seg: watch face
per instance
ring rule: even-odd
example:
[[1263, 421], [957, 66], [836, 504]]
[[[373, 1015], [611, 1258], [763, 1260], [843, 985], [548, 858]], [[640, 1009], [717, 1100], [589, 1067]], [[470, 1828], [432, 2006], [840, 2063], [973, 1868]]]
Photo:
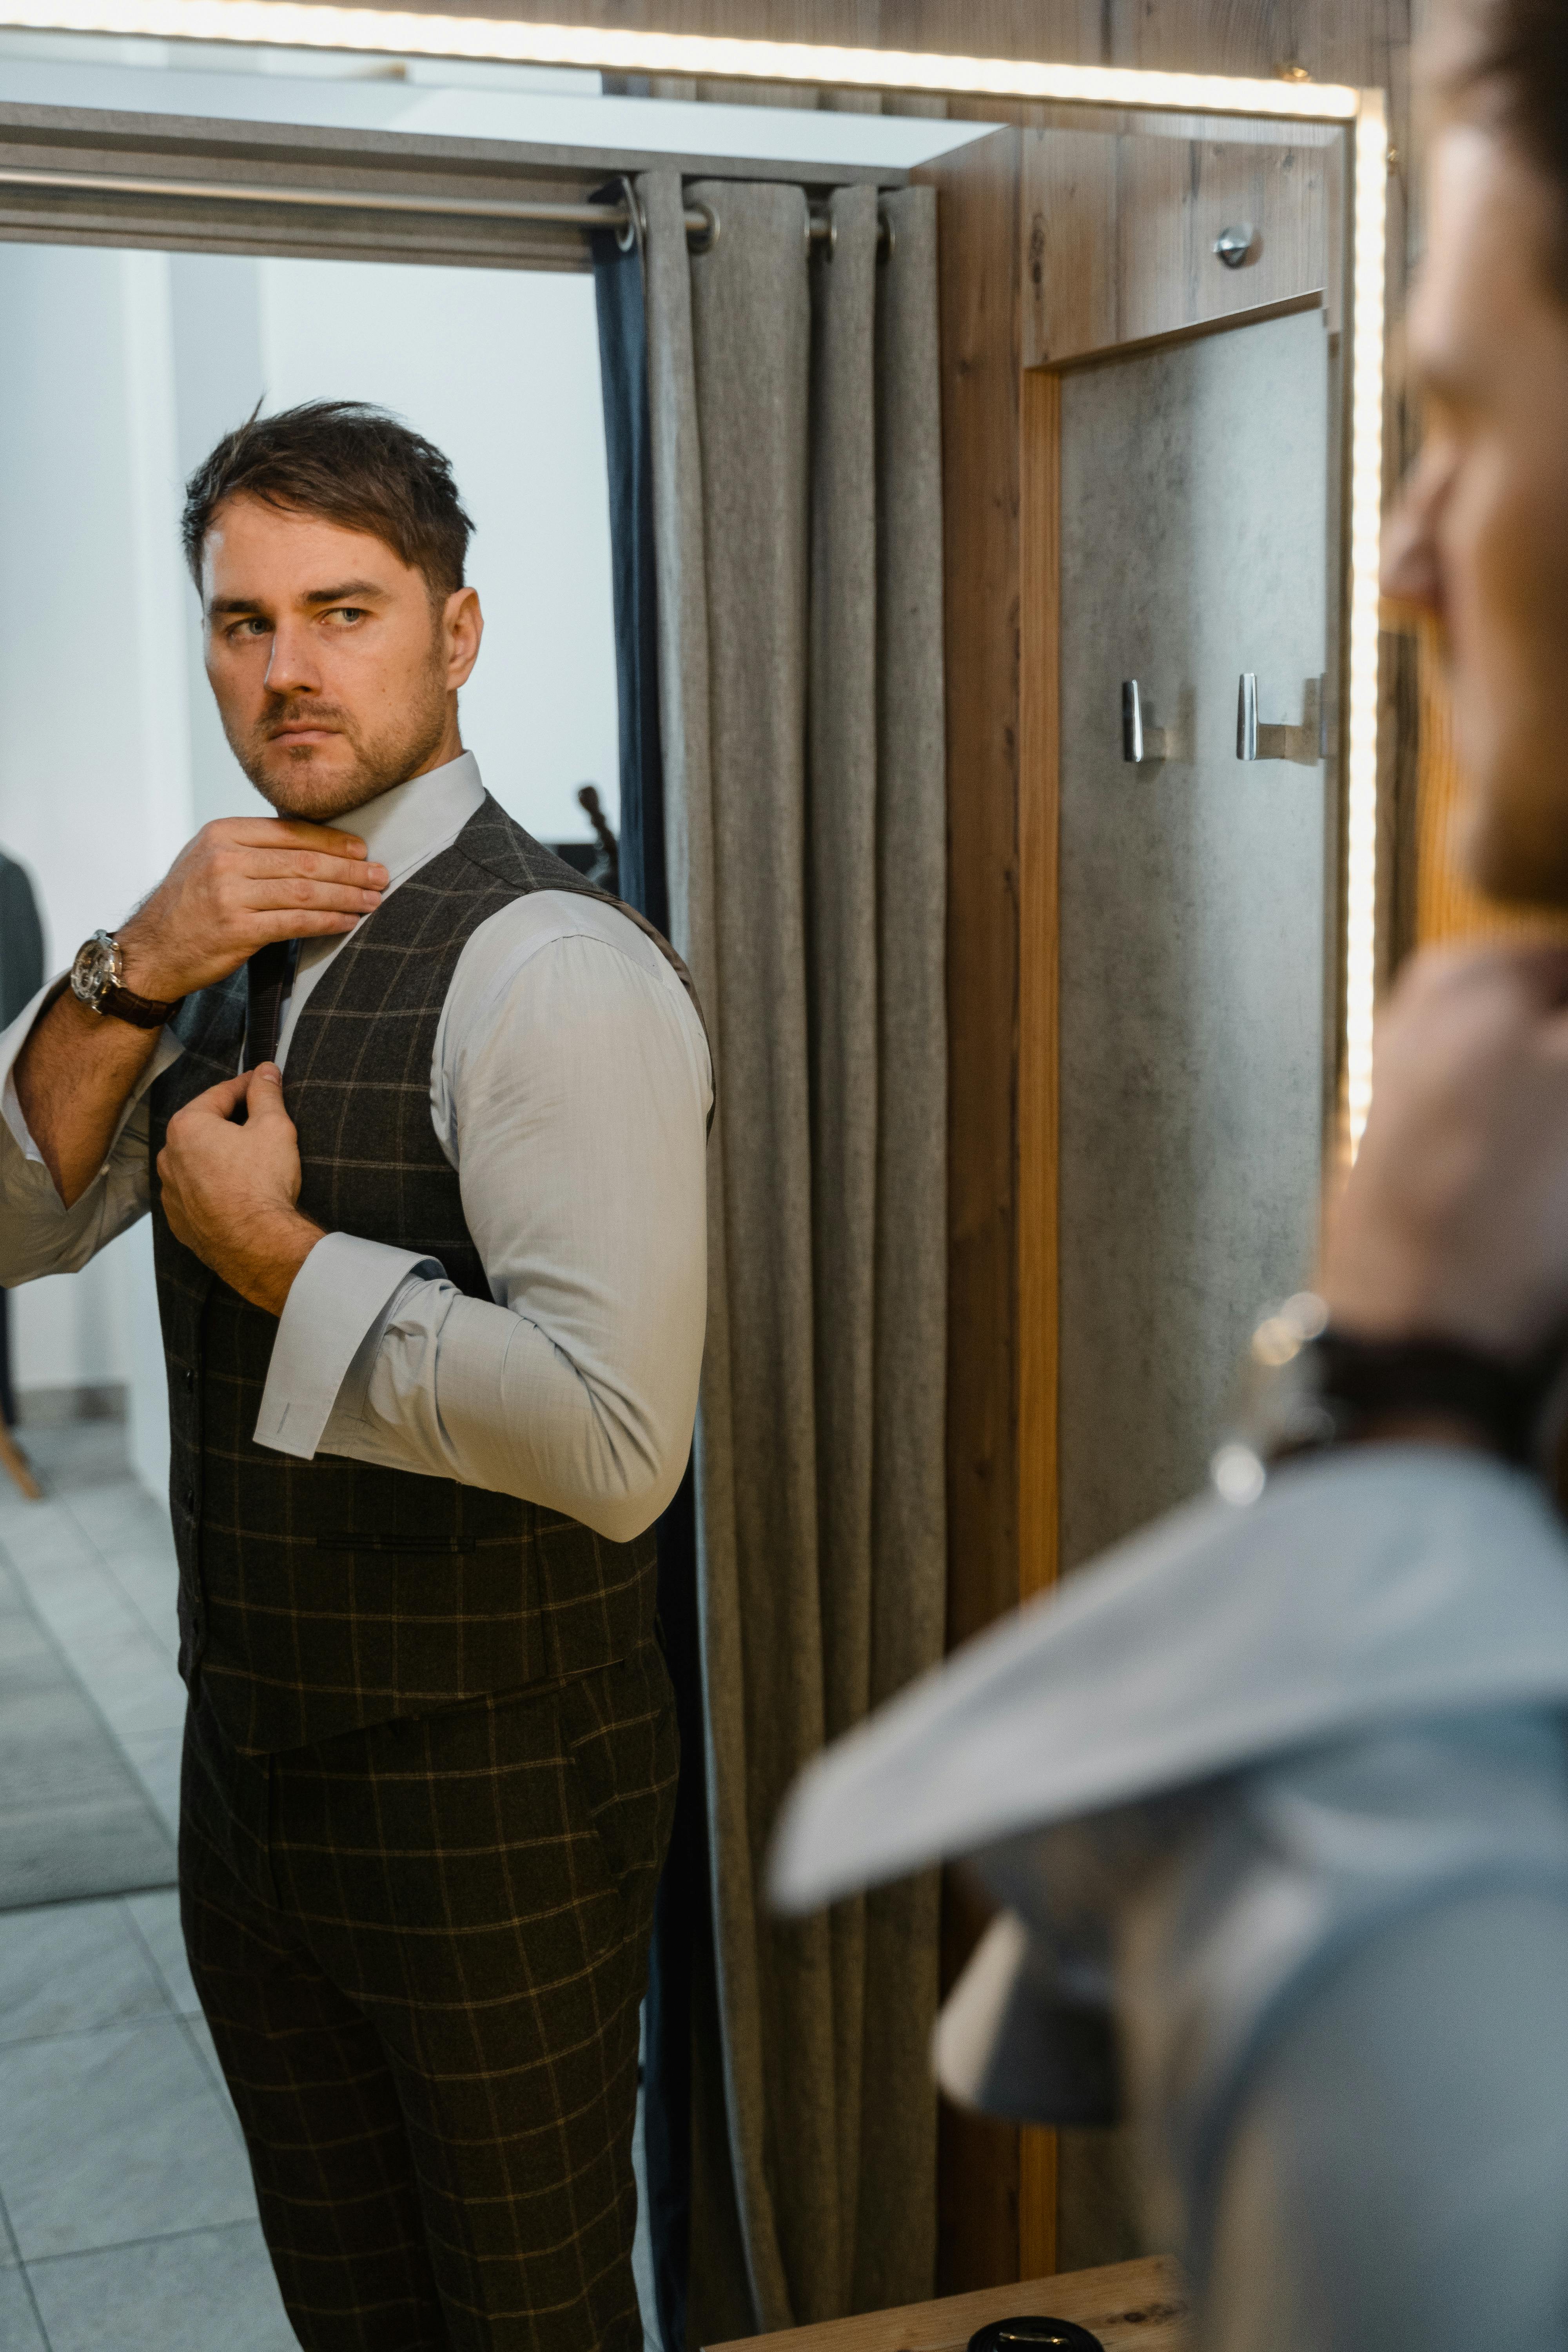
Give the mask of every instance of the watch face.
[[71, 989], [80, 1001], [95, 1009], [99, 1009], [115, 982], [116, 951], [114, 940], [101, 931], [83, 944], [74, 961], [71, 972]]

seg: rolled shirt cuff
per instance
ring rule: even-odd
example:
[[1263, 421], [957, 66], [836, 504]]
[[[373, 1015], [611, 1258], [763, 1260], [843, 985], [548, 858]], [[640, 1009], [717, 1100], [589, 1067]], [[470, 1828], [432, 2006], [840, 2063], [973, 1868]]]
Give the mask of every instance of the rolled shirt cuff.
[[254, 1437], [257, 1444], [304, 1460], [312, 1459], [355, 1358], [387, 1319], [398, 1295], [412, 1277], [442, 1279], [445, 1270], [436, 1259], [350, 1234], [333, 1232], [315, 1244], [293, 1281], [278, 1329]]

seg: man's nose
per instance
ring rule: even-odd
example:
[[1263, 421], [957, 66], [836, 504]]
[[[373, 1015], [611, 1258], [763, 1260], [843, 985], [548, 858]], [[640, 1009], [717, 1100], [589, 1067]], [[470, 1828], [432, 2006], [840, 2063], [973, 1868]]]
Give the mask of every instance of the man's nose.
[[321, 682], [320, 668], [313, 632], [308, 626], [291, 619], [279, 620], [274, 631], [266, 679], [267, 687], [274, 693], [282, 694], [318, 691]]

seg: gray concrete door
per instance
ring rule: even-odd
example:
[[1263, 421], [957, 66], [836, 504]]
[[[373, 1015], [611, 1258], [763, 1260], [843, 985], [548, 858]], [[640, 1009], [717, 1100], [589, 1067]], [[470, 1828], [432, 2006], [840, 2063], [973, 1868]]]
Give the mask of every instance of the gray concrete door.
[[[1329, 365], [1322, 311], [1313, 309], [1100, 363], [1067, 375], [1062, 383], [1060, 1149], [1062, 1566], [1070, 1568], [1198, 1488], [1222, 1422], [1239, 1352], [1259, 1306], [1301, 1286], [1312, 1265], [1324, 1129], [1326, 771], [1320, 758], [1237, 759], [1237, 677], [1255, 672], [1260, 719], [1298, 724], [1325, 664]], [[1138, 679], [1147, 727], [1172, 730], [1167, 756], [1135, 767], [1122, 758], [1122, 681]]]

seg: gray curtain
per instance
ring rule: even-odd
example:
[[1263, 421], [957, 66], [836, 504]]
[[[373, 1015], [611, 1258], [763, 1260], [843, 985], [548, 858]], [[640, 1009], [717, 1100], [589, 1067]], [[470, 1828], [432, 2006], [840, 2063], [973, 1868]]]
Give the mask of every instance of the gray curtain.
[[700, 1580], [721, 2081], [694, 2076], [691, 2341], [772, 2329], [929, 2295], [935, 2243], [935, 2110], [926, 2050], [937, 1997], [937, 1893], [930, 1878], [786, 1926], [766, 1911], [763, 1864], [780, 1801], [802, 1764], [942, 1654], [944, 1613], [945, 1166], [945, 814], [935, 195], [921, 188], [882, 199], [892, 247], [879, 261], [875, 192], [856, 187], [832, 198], [833, 248], [807, 257], [805, 195], [797, 186], [698, 184], [684, 192], [718, 216], [710, 249], [689, 255], [677, 174], [645, 176], [647, 314], [670, 930], [694, 973], [715, 1035], [719, 1106], [710, 1156], [710, 1318], [697, 1448]]

